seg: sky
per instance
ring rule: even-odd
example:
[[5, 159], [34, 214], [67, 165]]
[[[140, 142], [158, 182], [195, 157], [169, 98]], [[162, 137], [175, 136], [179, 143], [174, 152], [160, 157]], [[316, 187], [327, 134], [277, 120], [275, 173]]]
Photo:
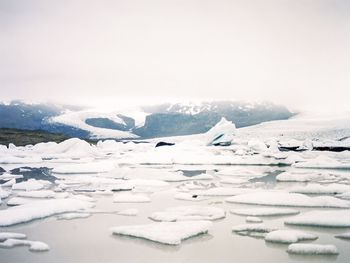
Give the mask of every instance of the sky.
[[164, 100], [222, 100], [269, 101], [301, 109], [350, 109], [349, 97], [350, 93], [350, 1], [346, 0], [94, 0], [0, 0], [0, 100], [18, 99], [36, 101], [53, 101], [63, 103], [92, 105], [96, 106], [158, 102]]

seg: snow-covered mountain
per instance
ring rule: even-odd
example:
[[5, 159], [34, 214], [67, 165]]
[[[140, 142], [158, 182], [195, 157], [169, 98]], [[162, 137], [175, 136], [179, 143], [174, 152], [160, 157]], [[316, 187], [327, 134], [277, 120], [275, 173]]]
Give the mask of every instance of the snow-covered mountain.
[[224, 101], [206, 102], [171, 103], [167, 103], [150, 106], [142, 106], [137, 108], [109, 110], [91, 109], [63, 105], [43, 104], [37, 104], [16, 101], [0, 104], [0, 128], [10, 128], [36, 130], [41, 130], [58, 133], [62, 133], [68, 136], [84, 138], [104, 138], [125, 139], [148, 138], [195, 134], [206, 132], [214, 126], [223, 117], [235, 123], [238, 128], [257, 124], [268, 121], [287, 119], [294, 115], [286, 107], [268, 103], [255, 103]]

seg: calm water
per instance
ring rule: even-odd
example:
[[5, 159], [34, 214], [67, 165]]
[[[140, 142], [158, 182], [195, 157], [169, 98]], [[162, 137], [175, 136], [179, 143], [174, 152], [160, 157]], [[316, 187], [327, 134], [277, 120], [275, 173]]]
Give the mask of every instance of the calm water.
[[[335, 234], [349, 231], [349, 229], [335, 229], [300, 227], [292, 227], [315, 233], [320, 238], [313, 243], [322, 244], [335, 244], [341, 253], [337, 256], [292, 256], [286, 253], [287, 246], [267, 243], [262, 239], [241, 236], [230, 232], [233, 225], [245, 223], [245, 217], [227, 213], [227, 218], [214, 222], [209, 234], [203, 235], [186, 240], [180, 246], [168, 246], [149, 241], [131, 237], [113, 236], [109, 230], [113, 226], [151, 223], [148, 217], [152, 212], [159, 211], [171, 206], [192, 205], [200, 204], [207, 205], [216, 202], [213, 206], [221, 207], [228, 211], [235, 208], [256, 207], [252, 206], [233, 204], [222, 202], [223, 198], [214, 198], [200, 202], [188, 202], [173, 199], [175, 190], [168, 190], [151, 195], [152, 202], [137, 204], [118, 204], [112, 202], [112, 196], [93, 197], [97, 199], [96, 208], [101, 209], [116, 210], [128, 208], [138, 208], [140, 212], [138, 216], [122, 216], [111, 214], [97, 214], [85, 219], [63, 220], [57, 220], [53, 217], [7, 228], [0, 228], [0, 231], [11, 231], [25, 233], [30, 240], [38, 240], [48, 243], [51, 249], [47, 252], [41, 253], [29, 252], [26, 247], [7, 249], [0, 249], [0, 262], [31, 262], [35, 263], [72, 262], [153, 262], [221, 262], [345, 262], [349, 262], [350, 256], [350, 242], [333, 238]], [[284, 226], [283, 221], [288, 217], [264, 217], [265, 225], [281, 228], [292, 228]], [[267, 181], [271, 183], [272, 177], [270, 176]], [[299, 209], [305, 211], [309, 209]]]

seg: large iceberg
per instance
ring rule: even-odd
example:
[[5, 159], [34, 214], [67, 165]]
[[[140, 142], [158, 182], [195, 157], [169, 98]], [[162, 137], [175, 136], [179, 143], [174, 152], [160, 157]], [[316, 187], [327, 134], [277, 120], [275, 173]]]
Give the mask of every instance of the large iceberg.
[[231, 145], [232, 142], [236, 131], [236, 127], [234, 123], [226, 120], [225, 118], [222, 118], [217, 124], [208, 131], [205, 135], [207, 139], [207, 145], [222, 146], [226, 146]]

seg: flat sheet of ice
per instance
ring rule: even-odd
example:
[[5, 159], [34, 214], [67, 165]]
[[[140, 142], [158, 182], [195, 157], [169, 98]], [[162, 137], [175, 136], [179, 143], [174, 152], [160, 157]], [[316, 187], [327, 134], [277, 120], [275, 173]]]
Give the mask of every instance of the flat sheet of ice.
[[294, 225], [312, 226], [323, 227], [350, 227], [350, 210], [336, 210], [332, 211], [310, 211], [292, 218], [285, 220], [285, 224]]
[[151, 202], [151, 200], [147, 195], [141, 194], [122, 193], [118, 194], [115, 194], [113, 198], [113, 202], [118, 203], [142, 203]]
[[17, 164], [34, 163], [39, 163], [43, 161], [39, 156], [21, 157], [8, 155], [6, 156], [1, 156], [0, 161], [0, 163], [5, 164]]
[[203, 196], [231, 196], [240, 195], [245, 193], [256, 192], [257, 190], [245, 188], [241, 188], [235, 187], [237, 188], [223, 187], [215, 187], [210, 189], [200, 190], [194, 191], [193, 194]]
[[205, 173], [190, 177], [184, 176], [182, 171], [171, 171], [163, 169], [141, 168], [125, 168], [121, 169], [116, 169], [110, 173], [116, 173], [120, 175], [125, 179], [143, 179], [160, 180], [168, 182], [176, 182], [196, 180], [208, 180], [213, 179], [213, 176]]
[[268, 192], [261, 192], [251, 193], [230, 197], [224, 200], [231, 203], [237, 203], [252, 204], [274, 206], [284, 206], [307, 207], [318, 207], [341, 208], [349, 208], [349, 201], [341, 200], [337, 198], [328, 196], [310, 197], [306, 195], [302, 194], [281, 192], [279, 191], [270, 191]]
[[40, 190], [51, 184], [50, 182], [42, 180], [30, 179], [29, 180], [14, 184], [12, 187], [13, 190], [20, 190], [29, 191]]
[[242, 224], [234, 226], [232, 229], [233, 232], [256, 232], [267, 233], [276, 230], [276, 228], [266, 226], [264, 223], [254, 223], [252, 224]]
[[348, 163], [343, 163], [337, 160], [330, 157], [323, 155], [321, 155], [316, 158], [308, 160], [304, 162], [301, 162], [293, 164], [294, 167], [303, 168], [311, 168], [330, 169], [350, 169], [350, 164]]
[[115, 163], [111, 161], [93, 161], [95, 162], [76, 164], [68, 164], [62, 165], [55, 167], [52, 171], [53, 173], [64, 174], [88, 174], [99, 173], [108, 172], [112, 170], [116, 167]]
[[183, 221], [179, 222], [160, 222], [149, 224], [143, 225], [127, 226], [123, 226], [113, 227], [111, 230], [113, 234], [124, 235], [141, 238], [147, 239], [152, 241], [161, 243], [169, 245], [179, 245], [181, 241], [197, 235], [207, 233], [211, 227], [212, 223], [208, 221]]
[[43, 251], [47, 251], [49, 250], [49, 246], [45, 243], [40, 241], [35, 241], [16, 239], [8, 239], [3, 242], [0, 242], [0, 248], [11, 248], [17, 246], [29, 246], [29, 250], [34, 251], [38, 251], [36, 252]]
[[350, 187], [349, 185], [339, 184], [319, 184], [309, 183], [308, 185], [304, 186], [293, 187], [293, 188], [289, 191], [294, 193], [313, 194], [341, 194], [346, 192], [350, 192]]
[[7, 239], [25, 239], [26, 237], [26, 235], [21, 233], [7, 232], [0, 232], [0, 241], [3, 241]]
[[8, 200], [7, 203], [8, 206], [15, 206], [27, 204], [38, 201], [39, 200], [41, 199], [31, 198], [16, 197], [18, 196], [14, 197], [13, 197]]
[[296, 230], [277, 230], [275, 231], [269, 232], [265, 237], [265, 241], [276, 243], [283, 243], [287, 244], [294, 243], [301, 241], [312, 240], [316, 240], [318, 237], [316, 235], [302, 231]]
[[323, 178], [321, 174], [313, 172], [283, 172], [278, 175], [277, 175], [276, 179], [277, 181], [290, 182], [305, 182], [318, 180]]
[[87, 218], [91, 216], [91, 214], [89, 213], [63, 213], [65, 214], [61, 214], [57, 216], [57, 219], [62, 220], [69, 220], [83, 218]]
[[246, 222], [249, 223], [262, 223], [263, 221], [262, 219], [258, 217], [257, 217], [250, 216], [246, 217]]
[[53, 198], [57, 195], [56, 194], [54, 191], [50, 190], [36, 190], [34, 191], [19, 192], [18, 191], [17, 196], [21, 197], [38, 198]]
[[0, 200], [3, 199], [7, 198], [11, 193], [11, 191], [4, 190], [0, 185]]
[[31, 203], [15, 207], [9, 208], [5, 210], [0, 210], [0, 226], [8, 226], [20, 223], [24, 223], [36, 219], [44, 218], [52, 215], [69, 212], [74, 212], [80, 210], [91, 208], [93, 204], [79, 200], [70, 198], [65, 199], [57, 199], [38, 201]]
[[6, 182], [2, 184], [1, 185], [0, 187], [12, 187], [12, 185], [16, 183], [16, 179], [11, 179]]
[[208, 197], [195, 195], [194, 194], [186, 193], [177, 193], [174, 197], [175, 199], [187, 201], [199, 201], [208, 200]]
[[155, 212], [151, 214], [150, 219], [157, 221], [165, 221], [170, 222], [174, 221], [197, 220], [215, 220], [223, 218], [227, 215], [224, 210], [220, 208], [215, 207], [203, 206], [182, 206], [180, 207], [174, 207], [168, 208], [161, 212]]
[[117, 213], [119, 215], [130, 216], [134, 216], [138, 215], [139, 211], [139, 210], [135, 208], [132, 208], [128, 209], [122, 210]]
[[23, 178], [23, 175], [13, 174], [7, 173], [3, 173], [5, 174], [0, 175], [0, 179], [2, 180], [6, 180], [17, 179]]
[[344, 233], [336, 235], [334, 236], [337, 238], [350, 240], [350, 232], [345, 232], [347, 233]]
[[239, 209], [231, 210], [231, 213], [239, 215], [248, 216], [275, 216], [292, 215], [299, 214], [299, 211], [294, 209], [284, 208], [248, 208], [244, 209]]
[[287, 252], [291, 254], [295, 254], [312, 255], [335, 255], [339, 254], [338, 250], [337, 250], [336, 246], [332, 245], [309, 244], [308, 244], [292, 244], [288, 246]]

